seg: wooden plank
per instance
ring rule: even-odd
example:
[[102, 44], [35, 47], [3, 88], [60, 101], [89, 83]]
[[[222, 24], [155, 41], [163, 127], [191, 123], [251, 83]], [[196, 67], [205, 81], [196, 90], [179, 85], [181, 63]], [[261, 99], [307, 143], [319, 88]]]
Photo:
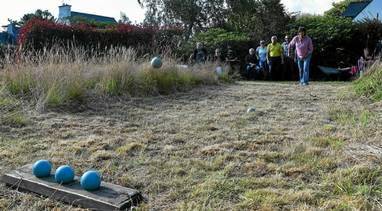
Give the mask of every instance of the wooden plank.
[[138, 205], [143, 199], [143, 198], [139, 191], [110, 183], [102, 182], [99, 190], [90, 192], [82, 189], [79, 182], [79, 177], [75, 178], [74, 182], [66, 185], [61, 185], [55, 182], [54, 175], [46, 178], [36, 178], [32, 173], [32, 165], [30, 164], [2, 176], [0, 180], [11, 187], [36, 193], [52, 199], [62, 201], [72, 205], [80, 206], [84, 208], [95, 210], [119, 210], [128, 209], [132, 206]]

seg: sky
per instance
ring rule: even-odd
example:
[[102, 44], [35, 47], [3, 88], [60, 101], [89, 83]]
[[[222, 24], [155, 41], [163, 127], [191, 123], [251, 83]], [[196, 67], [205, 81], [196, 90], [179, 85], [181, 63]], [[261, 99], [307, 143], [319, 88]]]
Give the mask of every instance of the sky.
[[[72, 5], [72, 11], [82, 12], [106, 16], [115, 17], [117, 21], [120, 17], [120, 12], [125, 12], [130, 19], [134, 22], [141, 22], [144, 17], [144, 10], [139, 5], [136, 0], [58, 0], [10, 0], [12, 1], [4, 0], [0, 0], [1, 5], [0, 10], [0, 25], [4, 25], [8, 23], [8, 18], [15, 20], [19, 20], [25, 13], [33, 13], [36, 9], [49, 10], [56, 18], [58, 15], [58, 6], [64, 2]], [[296, 12], [320, 14], [329, 9], [330, 9], [332, 2], [338, 0], [281, 0], [284, 4], [289, 12]]]

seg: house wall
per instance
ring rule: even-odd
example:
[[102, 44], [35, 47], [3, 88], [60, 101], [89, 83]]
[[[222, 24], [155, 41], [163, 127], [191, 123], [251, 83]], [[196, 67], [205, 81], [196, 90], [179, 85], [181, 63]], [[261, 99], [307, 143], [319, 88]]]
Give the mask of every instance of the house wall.
[[16, 35], [16, 29], [14, 25], [13, 24], [9, 24], [7, 27], [7, 33], [11, 35], [16, 37], [17, 33]]
[[65, 5], [59, 6], [59, 9], [58, 22], [63, 23], [68, 23], [69, 20], [68, 20], [71, 16], [71, 5], [63, 4]]
[[373, 0], [354, 20], [355, 21], [361, 21], [365, 19], [366, 18], [371, 18], [371, 19], [379, 17], [377, 18], [382, 21], [382, 0]]

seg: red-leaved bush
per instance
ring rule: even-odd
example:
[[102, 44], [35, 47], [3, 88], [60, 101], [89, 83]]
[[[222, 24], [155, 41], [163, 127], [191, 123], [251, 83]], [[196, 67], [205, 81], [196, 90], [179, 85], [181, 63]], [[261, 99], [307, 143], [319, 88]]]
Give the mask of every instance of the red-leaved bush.
[[81, 47], [88, 49], [103, 50], [112, 47], [129, 47], [138, 48], [145, 53], [154, 51], [165, 47], [169, 48], [173, 47], [167, 45], [175, 45], [181, 37], [182, 31], [177, 28], [167, 27], [162, 29], [150, 28], [135, 25], [121, 24], [113, 25], [103, 29], [96, 28], [88, 24], [77, 24], [69, 25], [61, 24], [46, 20], [38, 19], [33, 19], [29, 21], [21, 28], [18, 40], [19, 45], [24, 49], [28, 49], [39, 50], [56, 46], [68, 47], [72, 46]]

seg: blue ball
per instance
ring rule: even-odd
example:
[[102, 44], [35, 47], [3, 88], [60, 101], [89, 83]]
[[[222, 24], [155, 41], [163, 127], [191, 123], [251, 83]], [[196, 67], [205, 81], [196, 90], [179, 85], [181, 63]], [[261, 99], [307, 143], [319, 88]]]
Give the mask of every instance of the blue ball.
[[81, 176], [80, 183], [82, 188], [86, 190], [91, 191], [97, 190], [100, 188], [101, 180], [101, 176], [99, 172], [97, 171], [87, 171]]
[[52, 164], [47, 160], [39, 160], [35, 162], [32, 167], [32, 171], [35, 176], [39, 178], [47, 177], [50, 176], [52, 167]]
[[162, 60], [158, 57], [154, 57], [151, 61], [151, 66], [156, 69], [161, 68], [162, 64]]
[[64, 184], [72, 182], [74, 179], [75, 174], [73, 168], [67, 165], [63, 165], [65, 166], [60, 166], [56, 171], [55, 175], [55, 179], [57, 183]]

